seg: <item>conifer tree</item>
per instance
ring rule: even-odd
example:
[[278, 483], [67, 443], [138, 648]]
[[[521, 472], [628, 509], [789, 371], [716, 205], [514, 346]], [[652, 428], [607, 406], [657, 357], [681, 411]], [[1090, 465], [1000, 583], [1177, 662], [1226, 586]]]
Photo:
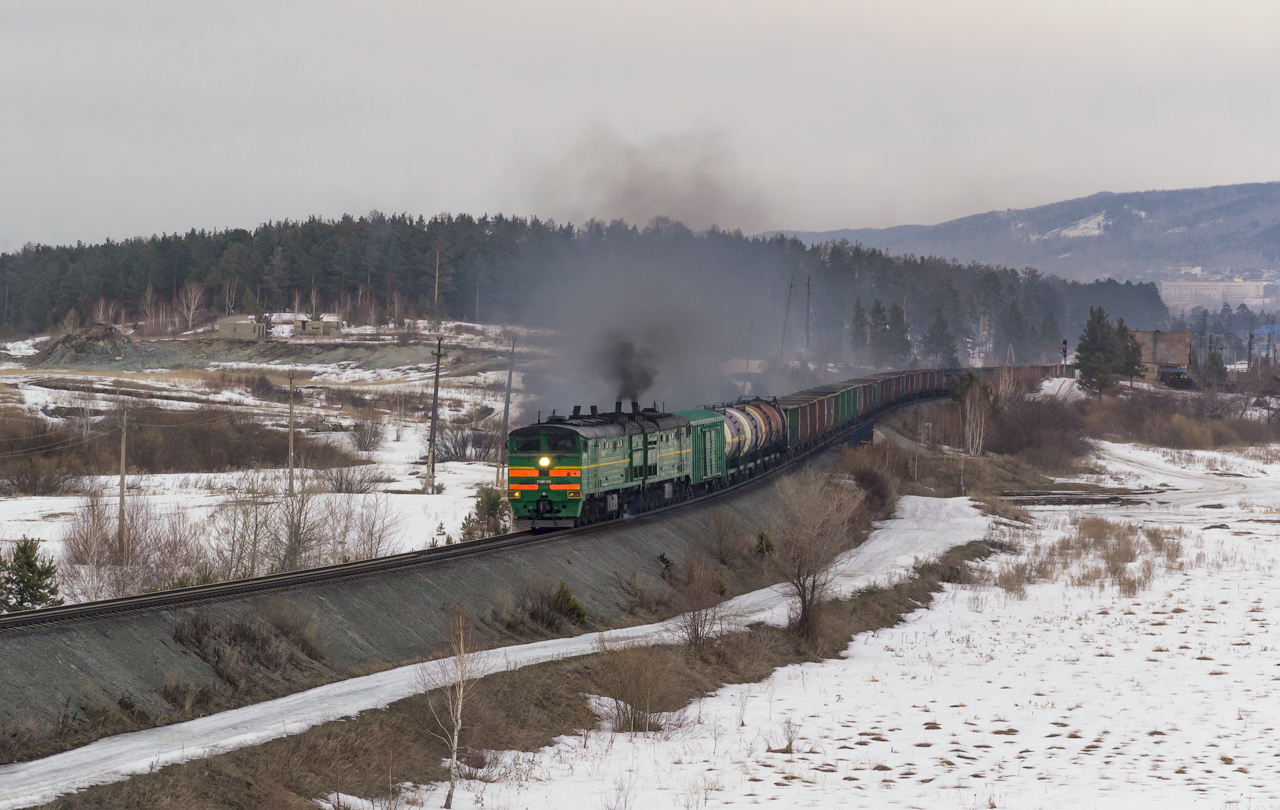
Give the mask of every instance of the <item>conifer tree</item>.
[[1134, 377], [1141, 377], [1144, 373], [1141, 345], [1132, 332], [1125, 324], [1123, 318], [1118, 318], [1114, 332], [1113, 367], [1116, 376], [1129, 378], [1131, 386]]
[[875, 299], [869, 313], [869, 345], [872, 357], [872, 364], [876, 367], [880, 367], [888, 363], [887, 341], [888, 315], [880, 299]]
[[888, 321], [885, 331], [884, 355], [887, 362], [894, 367], [901, 367], [908, 361], [912, 354], [912, 347], [909, 336], [909, 325], [906, 320], [905, 311], [900, 305], [894, 304], [890, 306]]
[[929, 364], [936, 368], [956, 368], [960, 366], [956, 355], [955, 338], [941, 310], [939, 309], [924, 336], [923, 343], [923, 352]]
[[1220, 385], [1226, 381], [1228, 374], [1221, 351], [1214, 350], [1208, 352], [1202, 371], [1203, 374], [1209, 383], [1214, 386]]
[[1079, 340], [1076, 353], [1076, 362], [1078, 373], [1078, 384], [1081, 389], [1100, 396], [1102, 392], [1114, 386], [1113, 360], [1115, 344], [1114, 328], [1102, 307], [1091, 307], [1089, 319]]
[[854, 363], [866, 363], [866, 351], [868, 344], [868, 333], [869, 323], [867, 314], [859, 297], [855, 301], [852, 323], [851, 342], [854, 353]]
[[12, 553], [0, 568], [0, 607], [9, 612], [23, 611], [43, 607], [60, 606], [64, 601], [59, 597], [58, 587], [56, 583], [57, 565], [51, 560], [42, 561], [39, 554], [39, 540], [25, 537], [16, 544]]

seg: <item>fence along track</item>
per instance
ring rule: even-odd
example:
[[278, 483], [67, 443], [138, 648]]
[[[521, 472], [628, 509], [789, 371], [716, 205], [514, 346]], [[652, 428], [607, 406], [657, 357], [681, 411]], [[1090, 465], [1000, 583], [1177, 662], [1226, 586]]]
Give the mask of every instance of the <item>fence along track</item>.
[[656, 519], [672, 511], [690, 506], [708, 503], [762, 482], [803, 462], [843, 440], [846, 436], [896, 408], [921, 401], [945, 397], [945, 392], [932, 391], [911, 395], [851, 423], [813, 447], [758, 475], [705, 496], [655, 509], [627, 519], [613, 520], [570, 529], [541, 533], [525, 530], [473, 541], [377, 558], [254, 578], [84, 603], [0, 615], [0, 633], [121, 616], [160, 609], [187, 607], [232, 599], [240, 596], [281, 591], [313, 584], [332, 582], [463, 559], [588, 533], [606, 532], [615, 526]]

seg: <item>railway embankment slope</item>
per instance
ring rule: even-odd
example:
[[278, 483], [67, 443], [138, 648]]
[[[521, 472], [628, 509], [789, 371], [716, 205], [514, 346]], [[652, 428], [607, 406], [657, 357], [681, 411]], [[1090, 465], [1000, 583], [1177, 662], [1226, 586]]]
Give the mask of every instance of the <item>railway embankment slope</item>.
[[[545, 593], [564, 581], [589, 615], [589, 627], [615, 626], [633, 621], [624, 607], [635, 600], [633, 581], [658, 586], [667, 561], [678, 561], [695, 544], [704, 542], [709, 512], [726, 507], [748, 528], [764, 524], [777, 496], [768, 478], [709, 500], [637, 520], [603, 525], [583, 534], [544, 536], [534, 543], [455, 560], [214, 602], [0, 633], [0, 726], [44, 729], [61, 724], [84, 728], [111, 716], [142, 727], [215, 708], [270, 698], [323, 682], [431, 656], [442, 648], [444, 620], [459, 605], [481, 621], [485, 632], [500, 643], [510, 636], [499, 617], [517, 610], [530, 593]], [[829, 453], [811, 463], [827, 463]]]

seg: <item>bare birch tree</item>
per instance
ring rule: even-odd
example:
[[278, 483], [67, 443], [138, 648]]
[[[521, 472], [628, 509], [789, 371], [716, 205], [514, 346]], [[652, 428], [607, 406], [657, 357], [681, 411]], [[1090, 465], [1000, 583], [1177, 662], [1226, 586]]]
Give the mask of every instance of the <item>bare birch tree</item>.
[[717, 574], [704, 553], [694, 548], [688, 552], [681, 567], [674, 605], [680, 613], [674, 618], [679, 635], [695, 656], [701, 658], [711, 642], [721, 632], [725, 618], [725, 611], [722, 600], [726, 590], [723, 581]]
[[863, 510], [863, 495], [850, 480], [836, 479], [818, 470], [807, 468], [780, 478], [775, 485], [779, 499], [770, 516], [775, 538], [776, 556], [786, 578], [786, 584], [795, 603], [794, 630], [803, 637], [810, 638], [817, 632], [817, 608], [828, 596], [835, 563], [840, 555], [854, 547], [856, 520]]
[[139, 311], [142, 321], [142, 333], [148, 335], [156, 334], [156, 317], [159, 304], [152, 285], [149, 283], [139, 300]]
[[975, 385], [966, 392], [961, 400], [962, 421], [965, 450], [970, 456], [978, 456], [982, 454], [985, 443], [985, 434], [989, 405], [986, 393], [980, 386]]
[[443, 808], [451, 808], [460, 772], [459, 755], [465, 720], [465, 709], [473, 687], [481, 675], [474, 625], [460, 605], [448, 618], [446, 626], [448, 653], [446, 657], [421, 665], [418, 676], [420, 685], [428, 694], [428, 703], [433, 723], [427, 727], [428, 732], [443, 742], [448, 750], [449, 787]]
[[186, 321], [188, 331], [192, 331], [195, 322], [205, 307], [205, 291], [202, 285], [194, 281], [190, 281], [181, 289], [177, 303], [178, 312], [181, 318]]

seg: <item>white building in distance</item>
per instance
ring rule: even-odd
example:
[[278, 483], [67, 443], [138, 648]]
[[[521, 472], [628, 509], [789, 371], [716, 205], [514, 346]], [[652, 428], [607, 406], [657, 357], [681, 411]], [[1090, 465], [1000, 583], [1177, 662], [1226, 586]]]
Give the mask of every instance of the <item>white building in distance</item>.
[[1242, 303], [1254, 311], [1268, 307], [1271, 302], [1265, 296], [1266, 282], [1236, 279], [1228, 281], [1162, 281], [1160, 287], [1162, 299], [1172, 313], [1198, 306], [1213, 310], [1220, 309], [1224, 302], [1234, 309]]

